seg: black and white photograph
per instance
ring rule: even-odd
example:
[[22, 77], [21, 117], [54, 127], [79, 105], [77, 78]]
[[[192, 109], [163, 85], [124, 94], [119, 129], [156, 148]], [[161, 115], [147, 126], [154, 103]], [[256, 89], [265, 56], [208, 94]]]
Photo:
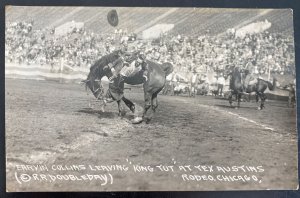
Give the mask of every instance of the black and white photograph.
[[293, 9], [271, 9], [149, 7], [90, 7], [68, 6], [5, 6], [5, 126], [6, 192], [94, 191], [98, 192], [139, 191], [209, 191], [244, 190], [298, 190], [298, 147], [296, 97], [296, 76], [293, 19]]

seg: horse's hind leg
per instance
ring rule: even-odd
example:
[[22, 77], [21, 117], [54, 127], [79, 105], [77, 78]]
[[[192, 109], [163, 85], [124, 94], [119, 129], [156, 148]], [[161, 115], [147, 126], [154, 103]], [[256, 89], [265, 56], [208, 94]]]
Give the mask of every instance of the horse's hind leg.
[[237, 96], [238, 106], [236, 107], [240, 108], [241, 95], [240, 91], [238, 94], [237, 92]]
[[256, 96], [256, 103], [258, 103], [259, 99], [259, 93], [257, 92], [255, 96]]
[[144, 96], [145, 102], [143, 116], [144, 118], [145, 116], [146, 115], [148, 110], [151, 106], [152, 96], [153, 95], [147, 92], [145, 92]]
[[264, 103], [266, 99], [266, 97], [264, 93], [261, 93], [261, 109], [265, 108]]
[[232, 105], [232, 96], [233, 94], [231, 90], [228, 97], [229, 101], [231, 107]]
[[158, 106], [158, 103], [157, 96], [159, 92], [160, 91], [157, 92], [152, 95], [151, 106], [152, 106], [152, 110], [155, 112]]
[[259, 96], [261, 100], [261, 104], [259, 108], [258, 106], [258, 110], [262, 110], [264, 107], [264, 103], [266, 98], [264, 93], [258, 92], [258, 96]]

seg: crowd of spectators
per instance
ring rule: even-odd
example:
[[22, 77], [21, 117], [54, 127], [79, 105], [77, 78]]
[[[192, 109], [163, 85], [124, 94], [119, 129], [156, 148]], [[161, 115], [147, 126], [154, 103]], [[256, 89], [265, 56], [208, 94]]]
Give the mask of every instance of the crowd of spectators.
[[83, 28], [75, 29], [63, 36], [55, 36], [55, 29], [34, 29], [34, 21], [29, 22], [21, 22], [7, 23], [5, 31], [6, 35], [5, 52], [6, 62], [16, 62], [22, 64], [56, 65], [61, 64], [61, 61], [72, 67], [89, 67], [94, 61], [118, 48], [120, 41], [128, 44], [128, 49], [131, 51], [139, 50], [144, 52], [147, 58], [159, 62], [171, 62], [175, 67], [175, 71], [186, 72], [196, 72], [219, 71], [221, 72], [229, 66], [236, 66], [247, 67], [253, 72], [259, 74], [265, 74], [269, 72], [281, 74], [295, 74], [294, 50], [293, 37], [284, 35], [279, 33], [270, 33], [266, 31], [257, 34], [247, 35], [243, 37], [237, 37], [232, 30], [219, 35], [212, 35], [208, 32], [197, 37], [190, 37], [186, 35], [181, 35], [163, 34], [160, 38], [149, 41], [137, 39], [135, 35], [126, 31], [118, 30], [109, 35], [94, 33]]
[[187, 72], [196, 70], [198, 72], [216, 71], [221, 72], [229, 67], [234, 66], [246, 67], [254, 73], [259, 74], [266, 74], [269, 72], [279, 74], [294, 74], [295, 70], [293, 38], [277, 33], [262, 32], [258, 34], [248, 35], [242, 38], [240, 37], [236, 37], [232, 32], [227, 32], [226, 34], [220, 35], [203, 35], [196, 38], [182, 37], [181, 34], [162, 41], [159, 46], [150, 52], [146, 50], [146, 54], [149, 54], [148, 58], [160, 61], [169, 61], [174, 63], [179, 71], [183, 71]]

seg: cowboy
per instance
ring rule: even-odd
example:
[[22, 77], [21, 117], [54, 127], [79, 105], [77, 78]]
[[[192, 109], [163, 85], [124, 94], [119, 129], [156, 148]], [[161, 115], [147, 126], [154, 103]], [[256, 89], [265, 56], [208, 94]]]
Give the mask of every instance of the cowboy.
[[124, 79], [132, 74], [137, 71], [141, 66], [141, 71], [143, 71], [143, 76], [144, 82], [148, 81], [148, 65], [146, 61], [146, 58], [144, 54], [140, 52], [135, 52], [137, 53], [133, 53], [130, 57], [125, 59], [122, 56], [121, 58], [123, 62], [122, 68], [119, 73], [115, 71], [113, 67], [117, 65], [117, 64], [114, 63], [118, 61], [116, 61], [109, 66], [109, 68], [111, 68], [113, 75], [113, 76], [108, 79], [112, 82], [119, 74], [122, 82]]
[[113, 75], [113, 76], [117, 75], [115, 69], [114, 69], [117, 65], [122, 64], [123, 64], [123, 62], [127, 60], [130, 55], [131, 57], [131, 54], [127, 52], [127, 46], [128, 45], [124, 44], [118, 49], [120, 50], [117, 50], [111, 53], [112, 54], [115, 56], [117, 56], [117, 59], [113, 60], [115, 61], [110, 61], [103, 69], [105, 70], [110, 69]]

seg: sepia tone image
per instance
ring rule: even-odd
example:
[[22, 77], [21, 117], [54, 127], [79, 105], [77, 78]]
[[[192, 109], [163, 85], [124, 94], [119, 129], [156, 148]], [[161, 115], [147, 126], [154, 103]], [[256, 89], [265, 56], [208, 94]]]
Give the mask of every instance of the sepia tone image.
[[298, 185], [296, 109], [296, 82], [293, 21], [293, 11], [289, 9], [225, 9], [217, 8], [85, 7], [7, 6], [5, 16], [5, 100], [6, 190], [10, 192], [33, 191], [179, 191], [297, 189]]

